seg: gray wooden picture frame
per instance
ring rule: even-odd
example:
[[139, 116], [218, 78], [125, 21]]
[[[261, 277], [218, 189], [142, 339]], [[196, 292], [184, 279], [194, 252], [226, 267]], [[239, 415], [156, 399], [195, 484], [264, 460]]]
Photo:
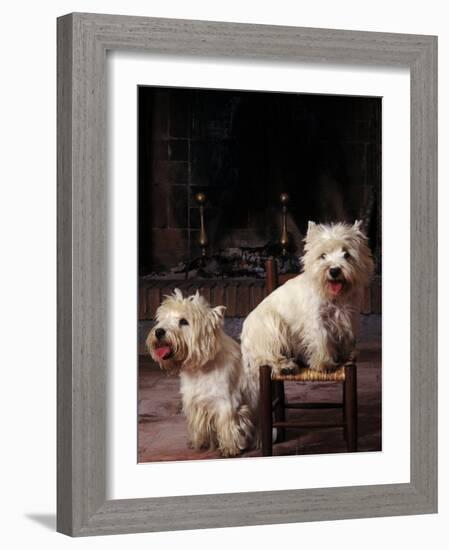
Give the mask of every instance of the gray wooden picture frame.
[[[429, 513], [437, 512], [437, 37], [429, 36], [271, 26], [75, 13], [58, 18], [58, 427], [57, 530], [75, 536], [236, 526]], [[411, 381], [411, 483], [363, 486], [119, 500], [106, 500], [106, 388], [107, 365], [107, 243], [106, 116], [106, 54], [107, 50], [133, 50], [142, 52], [211, 57], [388, 65], [409, 67], [411, 75]]]

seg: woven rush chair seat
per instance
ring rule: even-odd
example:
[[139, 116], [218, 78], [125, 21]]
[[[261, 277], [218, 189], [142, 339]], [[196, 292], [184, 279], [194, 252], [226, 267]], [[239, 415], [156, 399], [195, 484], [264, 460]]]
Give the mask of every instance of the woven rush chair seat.
[[354, 363], [348, 363], [341, 366], [332, 371], [316, 371], [306, 367], [301, 367], [298, 373], [292, 374], [272, 374], [272, 380], [277, 381], [315, 382], [343, 382], [345, 379], [345, 365], [350, 366]]

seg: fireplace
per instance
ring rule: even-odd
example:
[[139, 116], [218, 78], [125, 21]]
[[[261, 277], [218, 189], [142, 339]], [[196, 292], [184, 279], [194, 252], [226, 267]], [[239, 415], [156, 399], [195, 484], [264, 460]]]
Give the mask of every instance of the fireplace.
[[[377, 277], [367, 294], [364, 306], [364, 313], [380, 312], [381, 232], [381, 98], [281, 93], [149, 87], [139, 87], [139, 272], [140, 278], [139, 319], [151, 319], [163, 295], [178, 287], [189, 293], [198, 289], [213, 303], [227, 305], [227, 316], [245, 316], [265, 295], [265, 258], [276, 257], [283, 279], [299, 274], [303, 240], [308, 220], [323, 222], [363, 219], [375, 260]], [[200, 243], [201, 218], [203, 218], [208, 244], [203, 248]], [[288, 230], [288, 242], [283, 248], [281, 240], [284, 219]], [[282, 193], [288, 194], [288, 204], [281, 204]], [[197, 200], [203, 194], [204, 202]]]

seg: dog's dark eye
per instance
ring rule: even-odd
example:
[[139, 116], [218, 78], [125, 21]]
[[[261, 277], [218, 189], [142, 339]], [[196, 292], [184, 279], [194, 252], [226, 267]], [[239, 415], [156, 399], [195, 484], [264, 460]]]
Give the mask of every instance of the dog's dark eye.
[[346, 259], [346, 260], [350, 258], [351, 256], [349, 252], [345, 251], [344, 254], [344, 259]]
[[184, 318], [181, 318], [179, 321], [179, 325], [181, 326], [185, 325], [189, 325], [188, 321]]
[[326, 255], [326, 254], [323, 253], [320, 257], [320, 259], [325, 259]]

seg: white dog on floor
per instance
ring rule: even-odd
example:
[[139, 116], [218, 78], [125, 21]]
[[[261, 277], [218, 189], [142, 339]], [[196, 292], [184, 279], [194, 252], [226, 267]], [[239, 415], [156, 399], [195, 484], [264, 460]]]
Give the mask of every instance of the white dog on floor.
[[253, 434], [253, 415], [248, 405], [244, 390], [242, 361], [239, 344], [223, 331], [223, 322], [224, 306], [210, 307], [206, 300], [197, 292], [194, 296], [184, 297], [179, 289], [175, 289], [174, 294], [165, 298], [157, 311], [156, 324], [149, 334], [147, 340], [147, 346], [154, 360], [158, 362], [162, 368], [172, 372], [179, 372], [183, 411], [187, 420], [187, 428], [191, 446], [196, 449], [205, 448], [218, 448], [223, 457], [235, 456], [251, 445]]
[[341, 223], [320, 226], [310, 221], [305, 241], [303, 264], [303, 273], [282, 285], [263, 300], [249, 315], [244, 322], [241, 337], [241, 343], [244, 367], [248, 372], [253, 400], [257, 403], [259, 366], [270, 365], [274, 373], [293, 374], [301, 363], [319, 371], [332, 369], [343, 362], [353, 358], [357, 321], [364, 287], [368, 285], [373, 271], [373, 263], [366, 237], [361, 229], [361, 222], [357, 221], [352, 225]]

